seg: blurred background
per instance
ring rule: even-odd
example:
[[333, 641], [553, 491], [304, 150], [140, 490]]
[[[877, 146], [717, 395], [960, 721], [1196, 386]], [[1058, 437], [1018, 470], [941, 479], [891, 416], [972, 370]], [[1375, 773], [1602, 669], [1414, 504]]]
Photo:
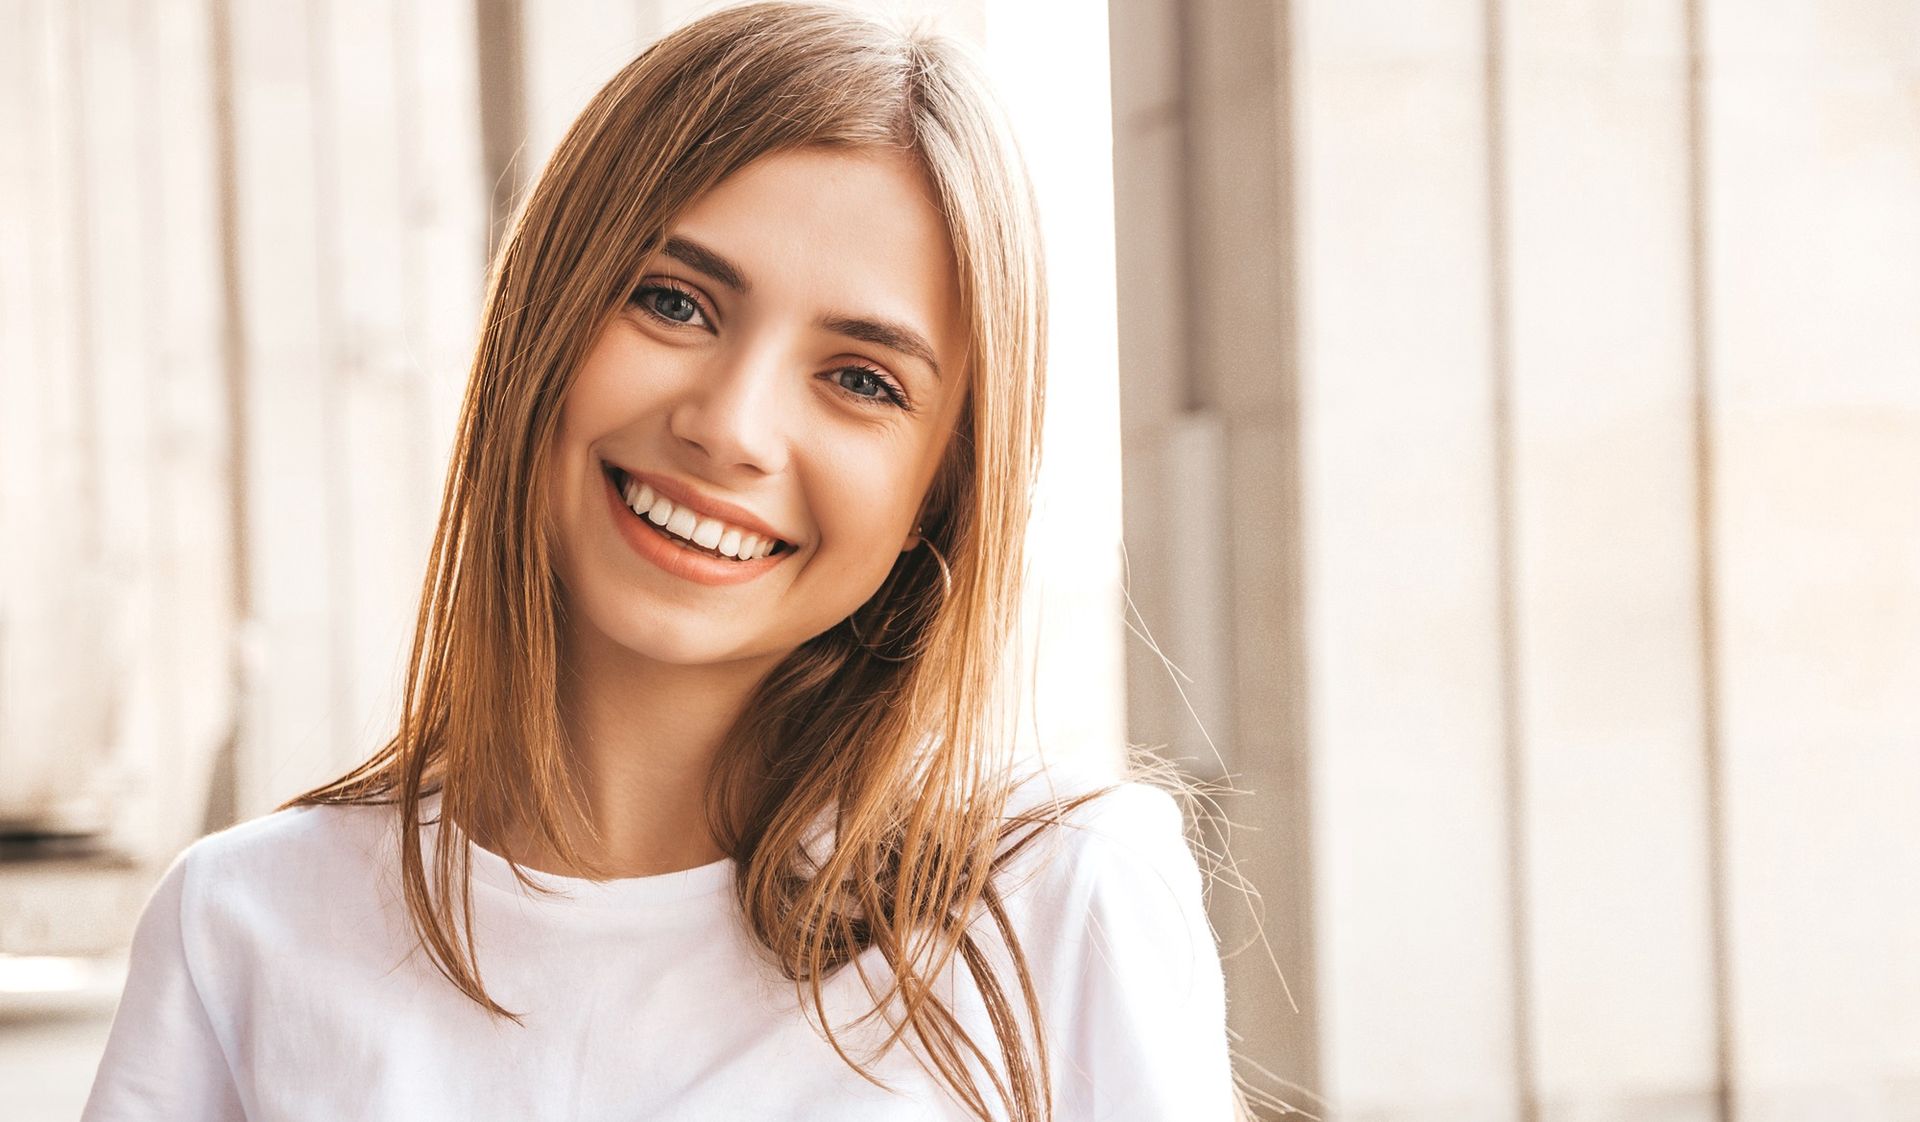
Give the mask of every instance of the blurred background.
[[[1360, 1122], [1902, 1122], [1920, 1119], [1920, 6], [1909, 0], [932, 0], [859, 6], [924, 19], [976, 45], [1017, 122], [1044, 207], [1055, 303], [1048, 441], [1028, 606], [1029, 735], [1049, 752], [1120, 763], [1131, 744], [1233, 789], [1199, 840], [1230, 859], [1212, 893], [1244, 1081], [1322, 1117]], [[388, 733], [491, 250], [561, 132], [595, 87], [655, 36], [716, 4], [647, 0], [0, 0], [0, 458], [0, 1117], [35, 1122], [78, 1115], [119, 989], [125, 940], [158, 872], [195, 836], [259, 814], [369, 755]]]

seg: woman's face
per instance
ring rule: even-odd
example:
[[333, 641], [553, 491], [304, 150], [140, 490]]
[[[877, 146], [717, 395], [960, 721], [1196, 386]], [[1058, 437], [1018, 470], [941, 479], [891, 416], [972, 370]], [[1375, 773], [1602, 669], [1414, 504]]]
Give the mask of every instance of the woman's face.
[[[924, 173], [905, 155], [805, 149], [765, 156], [719, 184], [679, 216], [637, 288], [595, 341], [565, 399], [551, 465], [555, 561], [572, 622], [645, 659], [684, 666], [780, 656], [843, 619], [874, 594], [902, 551], [918, 543], [913, 529], [964, 402], [966, 338], [951, 247]], [[757, 538], [779, 540], [767, 556], [751, 559]]]

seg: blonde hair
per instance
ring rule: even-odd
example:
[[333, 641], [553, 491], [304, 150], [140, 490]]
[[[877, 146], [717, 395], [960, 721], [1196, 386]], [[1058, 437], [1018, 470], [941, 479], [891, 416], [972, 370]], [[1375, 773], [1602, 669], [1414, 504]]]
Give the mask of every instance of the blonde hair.
[[[1047, 302], [1035, 203], [1020, 154], [976, 67], [947, 39], [893, 29], [834, 7], [764, 2], [715, 12], [661, 39], [614, 76], [590, 101], [555, 150], [494, 265], [414, 634], [398, 731], [360, 767], [285, 804], [396, 803], [405, 904], [425, 952], [455, 987], [491, 1013], [516, 1020], [482, 988], [473, 945], [469, 850], [439, 834], [429, 879], [420, 844], [420, 801], [438, 791], [441, 811], [478, 839], [528, 830], [571, 867], [599, 879], [611, 873], [573, 845], [577, 828], [594, 835], [567, 761], [557, 702], [560, 608], [546, 533], [546, 455], [571, 378], [601, 327], [636, 284], [676, 213], [758, 156], [803, 147], [908, 152], [924, 167], [948, 226], [968, 331], [967, 400], [925, 506], [924, 547], [907, 551], [865, 606], [794, 651], [758, 685], [716, 755], [706, 808], [721, 847], [739, 862], [735, 891], [749, 928], [817, 1009], [830, 1044], [862, 1077], [886, 1086], [843, 1048], [825, 1014], [821, 981], [871, 946], [885, 958], [889, 983], [874, 1009], [904, 1006], [883, 1051], [909, 1031], [971, 1114], [993, 1117], [966, 1064], [986, 1057], [934, 989], [957, 953], [982, 995], [1003, 1063], [981, 1063], [995, 1096], [1017, 1122], [1051, 1118], [1052, 1083], [1035, 989], [994, 875], [1048, 826], [1111, 787], [1009, 816], [1011, 747], [995, 703], [1002, 656], [1017, 635], [1025, 526], [1040, 452]], [[1013, 978], [998, 978], [967, 924], [984, 908], [1011, 950]], [[822, 815], [835, 823], [835, 845], [820, 863], [804, 848]], [[1014, 993], [1035, 1032], [1024, 1040]]]

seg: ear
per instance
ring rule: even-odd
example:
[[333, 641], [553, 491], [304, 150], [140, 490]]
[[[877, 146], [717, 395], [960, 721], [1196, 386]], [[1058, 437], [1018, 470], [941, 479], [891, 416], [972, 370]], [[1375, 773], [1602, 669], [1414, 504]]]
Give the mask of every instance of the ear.
[[920, 544], [922, 538], [922, 525], [917, 520], [915, 526], [908, 534], [904, 540], [901, 551], [903, 553], [910, 551]]

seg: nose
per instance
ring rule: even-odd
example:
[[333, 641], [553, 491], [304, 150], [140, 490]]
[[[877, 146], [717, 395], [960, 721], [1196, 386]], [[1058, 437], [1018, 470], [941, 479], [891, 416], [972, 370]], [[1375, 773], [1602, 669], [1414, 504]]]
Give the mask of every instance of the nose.
[[671, 410], [668, 428], [675, 437], [705, 454], [716, 471], [743, 467], [767, 475], [783, 469], [788, 446], [782, 418], [788, 412], [782, 399], [791, 373], [771, 347], [722, 356], [697, 370]]

